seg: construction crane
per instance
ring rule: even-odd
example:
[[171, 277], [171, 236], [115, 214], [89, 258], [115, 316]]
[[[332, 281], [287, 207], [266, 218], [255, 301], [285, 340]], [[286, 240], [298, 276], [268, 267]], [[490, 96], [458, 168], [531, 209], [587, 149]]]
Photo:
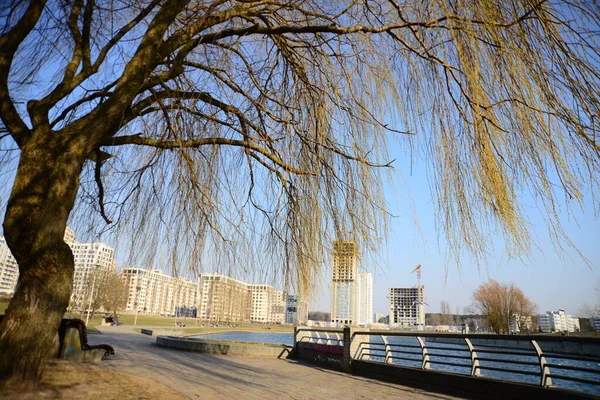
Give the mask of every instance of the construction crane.
[[[421, 281], [422, 265], [420, 264], [413, 269], [411, 273], [417, 273], [417, 300], [412, 303], [413, 307], [418, 304], [417, 312], [420, 316], [421, 314], [424, 319], [424, 306], [426, 305], [428, 306], [423, 295], [423, 291], [421, 285]], [[420, 323], [421, 324], [426, 323], [423, 318]]]
[[417, 272], [417, 288], [420, 288], [421, 284], [421, 272], [422, 266], [420, 263], [416, 268], [415, 267], [411, 273]]

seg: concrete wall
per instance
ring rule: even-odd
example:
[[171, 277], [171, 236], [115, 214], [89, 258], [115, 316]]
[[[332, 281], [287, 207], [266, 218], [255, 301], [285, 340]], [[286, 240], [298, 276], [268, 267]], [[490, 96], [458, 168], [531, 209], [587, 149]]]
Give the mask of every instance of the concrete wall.
[[156, 337], [157, 336], [174, 336], [176, 337], [188, 335], [189, 334], [182, 330], [166, 329], [147, 329], [143, 328], [139, 331], [143, 334], [152, 336]]
[[342, 346], [321, 344], [304, 342], [297, 342], [295, 350], [295, 358], [313, 363], [332, 369], [340, 371], [344, 371], [343, 364], [344, 349]]
[[268, 357], [287, 358], [291, 352], [292, 348], [288, 346], [250, 345], [233, 343], [204, 341], [197, 339], [190, 339], [166, 336], [157, 336], [156, 343], [159, 346], [189, 351], [204, 353], [241, 356]]

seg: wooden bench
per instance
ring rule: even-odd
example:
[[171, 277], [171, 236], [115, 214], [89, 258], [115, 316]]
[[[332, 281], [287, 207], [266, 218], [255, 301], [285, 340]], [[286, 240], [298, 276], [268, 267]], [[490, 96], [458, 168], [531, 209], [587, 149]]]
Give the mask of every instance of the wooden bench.
[[[57, 333], [58, 337], [58, 350], [52, 353], [55, 357], [74, 360], [75, 361], [98, 361], [103, 357], [115, 354], [113, 347], [107, 344], [89, 345], [87, 337], [87, 329], [84, 322], [80, 319], [76, 318], [63, 318], [60, 325]], [[0, 315], [0, 324], [4, 316]]]
[[82, 351], [88, 351], [98, 349], [105, 349], [104, 356], [114, 355], [115, 353], [113, 347], [107, 344], [89, 345], [87, 339], [87, 329], [84, 322], [80, 319], [76, 318], [63, 318], [58, 330], [60, 347], [59, 348], [59, 355], [64, 354], [65, 340], [69, 329], [75, 329], [78, 333]]

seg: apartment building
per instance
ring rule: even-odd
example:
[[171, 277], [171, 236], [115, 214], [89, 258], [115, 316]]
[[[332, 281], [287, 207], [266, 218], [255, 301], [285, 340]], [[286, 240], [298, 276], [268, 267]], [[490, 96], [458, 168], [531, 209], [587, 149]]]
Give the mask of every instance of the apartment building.
[[185, 308], [189, 310], [196, 309], [199, 299], [198, 284], [188, 279], [180, 277], [172, 278], [171, 285], [173, 295], [171, 296], [172, 302], [172, 306], [174, 310], [178, 308]]
[[538, 323], [539, 327], [542, 332], [574, 332], [580, 330], [579, 322], [579, 318], [574, 318], [570, 315], [567, 315], [563, 309], [561, 309], [554, 311], [548, 311], [544, 314], [540, 314], [538, 317]]
[[71, 228], [67, 227], [66, 227], [65, 231], [64, 238], [63, 238], [66, 243], [69, 244], [76, 242], [76, 239], [74, 231]]
[[[12, 295], [16, 289], [19, 273], [18, 265], [15, 259], [12, 255], [4, 237], [0, 235], [0, 294], [5, 294]], [[77, 255], [81, 257], [75, 257], [75, 276], [73, 288], [76, 297], [81, 295], [74, 290], [81, 290], [82, 284], [82, 280], [87, 276], [84, 272], [87, 264], [85, 263], [89, 258], [87, 252], [85, 258], [82, 257], [83, 254], [78, 252]], [[72, 249], [75, 256], [75, 246], [82, 245], [76, 242], [74, 233], [72, 229], [67, 226], [64, 236], [64, 240]], [[106, 253], [102, 253], [92, 260], [104, 260]]]
[[287, 292], [273, 289], [270, 285], [258, 284], [249, 284], [218, 273], [201, 273], [197, 283], [187, 279], [171, 277], [159, 270], [149, 270], [132, 267], [127, 267], [122, 270], [121, 275], [125, 281], [128, 289], [128, 293], [126, 311], [137, 311], [152, 314], [175, 315], [175, 313], [192, 316], [215, 323], [235, 323], [251, 321], [267, 323], [285, 323]]
[[84, 308], [94, 281], [94, 274], [97, 278], [101, 275], [112, 272], [116, 272], [116, 263], [114, 257], [114, 249], [106, 244], [100, 242], [86, 243], [73, 242], [69, 244], [72, 250], [75, 262], [74, 276], [73, 281], [73, 288], [70, 301], [73, 307], [80, 309]]
[[353, 241], [348, 241], [338, 240], [333, 242], [333, 262], [332, 275], [331, 298], [331, 321], [349, 325], [356, 324], [357, 312], [357, 292], [358, 260], [359, 256], [357, 244]]
[[358, 272], [357, 287], [357, 318], [356, 323], [359, 325], [368, 325], [373, 323], [373, 279], [371, 274], [366, 272]]
[[295, 295], [288, 295], [286, 299], [286, 304], [285, 323], [287, 324], [300, 325], [305, 323], [308, 319], [308, 308], [306, 302], [299, 299], [299, 296]]
[[269, 322], [277, 324], [281, 324], [285, 323], [286, 308], [287, 292], [280, 290], [272, 289], [270, 299], [270, 317]]
[[14, 293], [18, 279], [19, 273], [18, 265], [15, 258], [12, 255], [4, 237], [0, 235], [0, 294], [7, 295], [11, 295]]
[[133, 267], [126, 267], [121, 271], [121, 275], [125, 282], [128, 292], [126, 310], [140, 312], [149, 314], [168, 315], [173, 316], [177, 307], [189, 309], [197, 306], [198, 298], [198, 285], [194, 282], [188, 279], [177, 277], [172, 277], [159, 270], [152, 270]]
[[234, 279], [224, 275], [213, 273], [204, 273], [199, 276], [198, 317], [202, 319], [217, 323], [222, 322], [245, 322], [249, 320], [251, 316], [252, 293], [247, 283]]
[[273, 323], [283, 323], [285, 320], [285, 304], [287, 295], [286, 292], [274, 289], [272, 286], [264, 284], [251, 284], [248, 285], [251, 295], [250, 321], [254, 322]]

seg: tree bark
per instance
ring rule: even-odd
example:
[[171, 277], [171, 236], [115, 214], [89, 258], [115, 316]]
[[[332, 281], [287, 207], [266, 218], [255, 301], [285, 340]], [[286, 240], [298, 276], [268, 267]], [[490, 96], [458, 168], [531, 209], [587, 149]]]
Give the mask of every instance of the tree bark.
[[22, 149], [18, 168], [3, 224], [6, 241], [19, 266], [19, 278], [15, 294], [6, 311], [0, 330], [0, 386], [13, 389], [31, 387], [40, 381], [45, 360], [52, 350], [52, 342], [68, 304], [72, 288], [74, 268], [74, 258], [70, 248], [63, 239], [69, 213], [73, 207], [79, 184], [79, 176], [83, 168], [85, 147], [81, 141], [78, 146], [72, 138], [67, 138], [44, 127], [33, 131], [33, 135]]

